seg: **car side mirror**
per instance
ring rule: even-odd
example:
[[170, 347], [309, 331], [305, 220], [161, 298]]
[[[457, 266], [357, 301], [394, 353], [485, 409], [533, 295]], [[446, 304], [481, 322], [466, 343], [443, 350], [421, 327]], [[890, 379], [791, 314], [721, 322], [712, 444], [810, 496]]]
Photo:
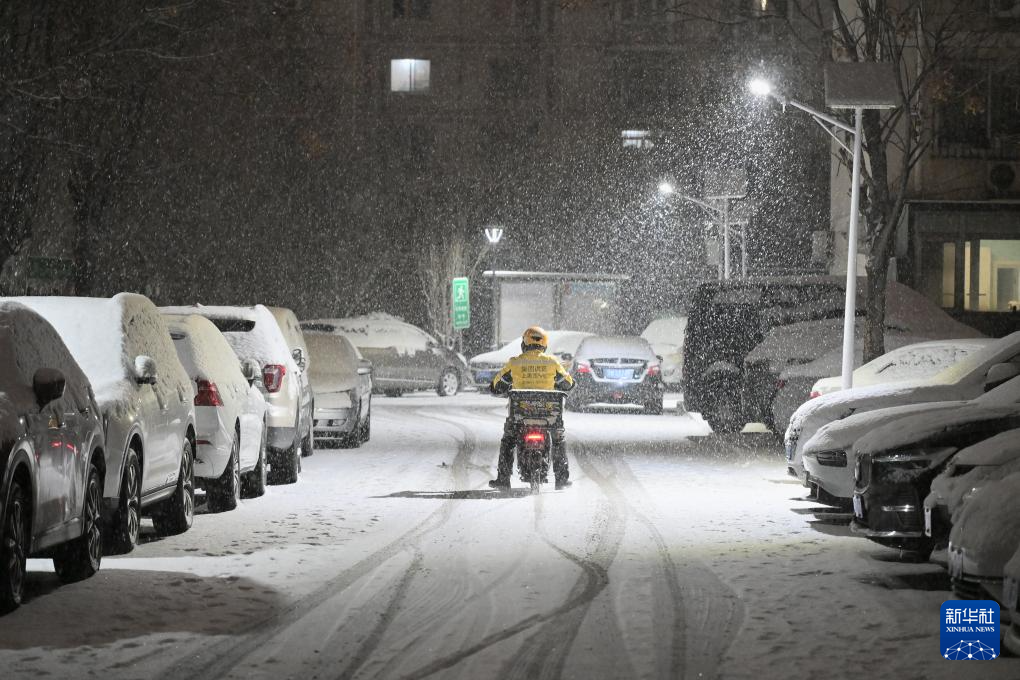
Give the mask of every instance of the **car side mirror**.
[[135, 357], [134, 368], [135, 381], [139, 384], [155, 384], [157, 380], [157, 367], [153, 358], [145, 355]]
[[252, 359], [246, 359], [241, 362], [241, 370], [244, 377], [248, 382], [250, 386], [261, 377], [261, 370], [258, 362]]
[[35, 373], [33, 377], [33, 389], [37, 403], [40, 409], [53, 401], [62, 397], [65, 389], [66, 381], [62, 372], [54, 368], [40, 368]]
[[307, 364], [307, 360], [301, 348], [295, 348], [292, 352], [292, 357], [297, 366], [302, 370], [306, 369]]
[[989, 391], [1020, 374], [1020, 367], [1011, 363], [999, 363], [990, 367], [986, 375], [985, 384], [985, 391]]
[[358, 375], [368, 375], [372, 373], [373, 367], [371, 362], [367, 360], [362, 359], [359, 363], [357, 370]]

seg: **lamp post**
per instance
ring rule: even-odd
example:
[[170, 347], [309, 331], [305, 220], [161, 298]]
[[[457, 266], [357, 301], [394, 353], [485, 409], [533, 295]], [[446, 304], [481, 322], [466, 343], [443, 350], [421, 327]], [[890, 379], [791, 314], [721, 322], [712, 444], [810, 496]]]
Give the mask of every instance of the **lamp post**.
[[497, 301], [496, 260], [496, 249], [504, 234], [504, 228], [496, 226], [484, 227], [484, 233], [489, 245], [491, 256], [491, 263], [492, 289], [491, 300], [492, 308], [493, 348], [499, 348], [499, 313]]
[[683, 200], [696, 204], [708, 213], [721, 232], [723, 253], [719, 279], [731, 279], [731, 227], [739, 225], [741, 229], [739, 238], [741, 245], [741, 278], [747, 278], [746, 236], [747, 213], [750, 206], [746, 201], [735, 205], [730, 201], [743, 198], [743, 190], [736, 192], [723, 191], [717, 196], [711, 196], [708, 200], [695, 197], [678, 191], [672, 183], [664, 180], [658, 184], [658, 192], [664, 196], [676, 195]]
[[[830, 108], [854, 109], [854, 123], [852, 127], [841, 120], [777, 93], [766, 79], [756, 78], [749, 83], [749, 89], [755, 96], [776, 98], [784, 107], [788, 105], [808, 113], [835, 141], [844, 150], [852, 155], [852, 170], [850, 212], [847, 236], [847, 265], [843, 336], [841, 381], [843, 389], [851, 389], [853, 374], [856, 307], [856, 266], [862, 154], [862, 119], [864, 109], [890, 109], [899, 105], [899, 96], [891, 63], [874, 63], [854, 62], [827, 65], [825, 73], [826, 103]], [[852, 148], [839, 136], [838, 131], [849, 136]]]

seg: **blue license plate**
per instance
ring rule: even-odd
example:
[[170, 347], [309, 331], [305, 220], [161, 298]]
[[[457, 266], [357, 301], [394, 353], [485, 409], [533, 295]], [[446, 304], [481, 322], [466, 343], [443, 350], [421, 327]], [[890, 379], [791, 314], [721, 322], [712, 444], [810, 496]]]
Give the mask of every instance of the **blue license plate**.
[[634, 374], [633, 369], [610, 369], [603, 369], [603, 374], [606, 379], [613, 379], [617, 380], [628, 379], [632, 379]]
[[475, 382], [479, 384], [485, 384], [490, 383], [495, 375], [496, 371], [492, 370], [485, 370], [481, 371], [475, 371]]

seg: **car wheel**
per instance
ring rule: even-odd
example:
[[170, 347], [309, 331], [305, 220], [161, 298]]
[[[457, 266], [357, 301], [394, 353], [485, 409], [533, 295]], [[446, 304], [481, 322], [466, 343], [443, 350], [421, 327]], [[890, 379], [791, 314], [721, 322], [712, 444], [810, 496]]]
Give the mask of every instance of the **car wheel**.
[[370, 440], [371, 432], [371, 411], [369, 407], [369, 412], [364, 421], [360, 426], [358, 434], [362, 443], [368, 442]]
[[112, 554], [124, 554], [130, 552], [138, 542], [141, 517], [141, 463], [137, 450], [132, 446], [128, 450], [121, 482], [121, 492], [117, 510], [115, 514], [106, 541], [107, 545], [106, 552]]
[[54, 568], [61, 582], [68, 583], [84, 580], [94, 575], [100, 569], [103, 547], [101, 522], [102, 488], [99, 472], [94, 464], [90, 464], [85, 489], [82, 518], [82, 535], [57, 549], [53, 556]]
[[436, 390], [438, 395], [442, 397], [448, 397], [456, 395], [460, 388], [460, 377], [456, 370], [448, 367], [440, 375]]
[[241, 492], [241, 483], [239, 453], [240, 446], [239, 441], [239, 435], [236, 430], [228, 464], [219, 478], [209, 485], [208, 496], [209, 509], [213, 512], [221, 512], [233, 510], [237, 507]]
[[383, 391], [383, 394], [388, 397], [399, 397], [404, 393], [398, 389], [388, 389]]
[[260, 497], [265, 494], [267, 483], [267, 465], [266, 461], [267, 453], [267, 442], [266, 427], [264, 422], [262, 429], [261, 441], [258, 460], [254, 469], [245, 474], [242, 484], [242, 498], [248, 498]]
[[661, 398], [654, 401], [644, 403], [644, 413], [651, 415], [662, 415], [664, 410], [664, 406]]
[[307, 432], [301, 443], [301, 455], [305, 457], [313, 455], [314, 451], [313, 432], [313, 422], [310, 418]]
[[174, 494], [168, 499], [162, 503], [162, 507], [153, 515], [153, 521], [156, 532], [163, 536], [175, 535], [187, 531], [193, 524], [195, 502], [194, 501], [194, 470], [191, 440], [185, 438], [183, 447], [178, 481]]
[[27, 561], [28, 537], [31, 525], [26, 495], [19, 482], [15, 480], [11, 482], [5, 506], [3, 530], [0, 534], [0, 587], [0, 612], [7, 612], [17, 608], [21, 603], [23, 595]]
[[292, 446], [285, 450], [278, 452], [279, 456], [277, 459], [279, 463], [272, 466], [270, 477], [270, 482], [276, 484], [292, 484], [297, 482], [301, 463], [300, 447], [296, 441]]

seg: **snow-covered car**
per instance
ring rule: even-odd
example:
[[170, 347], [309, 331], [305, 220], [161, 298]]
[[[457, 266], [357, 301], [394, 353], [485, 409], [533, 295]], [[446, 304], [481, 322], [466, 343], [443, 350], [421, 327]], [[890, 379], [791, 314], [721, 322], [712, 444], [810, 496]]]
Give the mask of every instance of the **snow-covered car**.
[[99, 569], [102, 555], [102, 482], [106, 465], [101, 421], [88, 380], [53, 327], [45, 319], [22, 305], [6, 302], [0, 303], [0, 614], [20, 606], [24, 592], [27, 557], [32, 554], [51, 557], [58, 577], [66, 583], [90, 577]]
[[15, 298], [43, 316], [53, 325], [90, 381], [104, 421], [107, 461], [104, 487], [104, 515], [111, 524], [103, 542], [115, 552], [127, 552], [137, 543], [142, 513], [150, 514], [157, 532], [163, 535], [182, 533], [192, 526], [194, 511], [194, 469], [195, 419], [194, 394], [191, 381], [178, 358], [164, 318], [150, 300], [142, 295], [121, 293], [111, 298], [37, 297]]
[[196, 444], [194, 472], [197, 486], [206, 490], [209, 509], [215, 512], [234, 510], [240, 498], [253, 498], [264, 495], [267, 475], [266, 452], [266, 400], [254, 382], [260, 370], [250, 359], [247, 371], [252, 380], [246, 378], [239, 361], [230, 345], [217, 328], [205, 317], [194, 315], [185, 316], [167, 315], [167, 322], [179, 359], [193, 382], [195, 390]]
[[[805, 446], [820, 428], [827, 424], [861, 412], [896, 406], [929, 402], [972, 399], [1020, 374], [1020, 331], [990, 343], [928, 379], [902, 382], [843, 390], [806, 401], [794, 413], [785, 434], [785, 445], [788, 470], [795, 476], [806, 482], [802, 456]], [[815, 451], [836, 450], [814, 446]], [[845, 439], [841, 437], [838, 444], [845, 444]]]
[[[896, 348], [899, 342], [909, 341], [909, 336], [886, 335], [886, 347], [896, 347], [861, 367], [862, 343], [857, 341], [855, 365], [859, 366], [853, 373], [853, 387], [861, 387], [929, 378], [995, 340], [988, 338], [971, 338], [917, 342]], [[780, 373], [776, 395], [773, 400], [773, 421], [778, 429], [787, 427], [794, 412], [806, 401], [841, 389], [841, 378], [837, 374], [841, 371], [842, 352], [840, 348], [828, 352], [818, 359], [807, 363], [790, 366]]]
[[[513, 357], [522, 353], [521, 342], [518, 338], [498, 349], [476, 355], [469, 360], [469, 365], [475, 384], [481, 389], [487, 389], [497, 372]], [[589, 337], [594, 337], [592, 333], [564, 330], [552, 330], [547, 332], [549, 339], [549, 347], [547, 352], [558, 358], [565, 368], [569, 367], [582, 340]]]
[[312, 448], [312, 422], [304, 407], [305, 399], [302, 389], [301, 369], [296, 362], [291, 346], [271, 311], [263, 305], [248, 307], [210, 306], [198, 305], [161, 308], [164, 313], [182, 315], [198, 314], [210, 320], [223, 335], [240, 361], [252, 360], [260, 367], [262, 379], [258, 383], [267, 404], [266, 424], [268, 444], [269, 482], [287, 484], [296, 483], [301, 467], [302, 450]]
[[[954, 339], [926, 341], [910, 344], [893, 349], [854, 370], [852, 382], [854, 387], [861, 387], [928, 378], [955, 364], [976, 351], [994, 342], [992, 338], [958, 338]], [[841, 376], [833, 375], [839, 371], [839, 353], [830, 353], [824, 360], [833, 370], [828, 371], [827, 377], [821, 378], [812, 384], [809, 396], [813, 398], [838, 391], [842, 388]]]
[[372, 363], [363, 358], [357, 348], [342, 334], [305, 330], [305, 338], [311, 357], [310, 379], [315, 399], [313, 436], [317, 445], [329, 444], [350, 447], [356, 447], [369, 440], [371, 423]]
[[931, 483], [957, 452], [996, 434], [1020, 427], [1020, 376], [979, 398], [963, 403], [954, 409], [936, 408], [899, 418], [872, 429], [854, 443], [854, 519], [850, 529], [883, 545], [929, 554], [938, 540], [925, 534], [923, 502], [930, 491]]
[[593, 336], [583, 340], [578, 347], [570, 371], [575, 383], [574, 387], [568, 394], [566, 405], [571, 408], [580, 408], [593, 403], [622, 404], [640, 404], [646, 413], [657, 415], [663, 413], [663, 396], [665, 387], [662, 381], [659, 360], [646, 339], [636, 336], [607, 337]]
[[433, 337], [421, 329], [391, 315], [378, 313], [364, 316], [340, 319], [322, 319], [302, 321], [301, 328], [330, 332], [342, 332], [373, 365], [373, 389], [389, 396], [398, 396], [409, 391], [434, 389], [439, 396], [453, 396], [467, 383], [468, 367], [463, 357], [442, 345]]
[[[743, 416], [749, 421], [762, 422], [777, 432], [783, 432], [789, 423], [789, 402], [799, 400], [802, 404], [810, 395], [802, 380], [789, 380], [789, 370], [797, 365], [811, 363], [833, 352], [839, 357], [835, 372], [840, 372], [842, 363], [843, 319], [822, 319], [794, 323], [773, 328], [765, 337], [744, 359], [740, 397]], [[982, 337], [979, 332], [957, 321], [916, 292], [892, 282], [888, 287], [884, 337], [885, 348], [893, 349], [923, 341]], [[862, 317], [857, 320], [855, 347], [861, 347], [864, 322]], [[859, 353], [855, 363], [859, 365]]]
[[640, 335], [650, 343], [655, 354], [661, 358], [662, 381], [670, 388], [679, 389], [682, 378], [684, 337], [688, 320], [686, 316], [666, 316], [652, 320]]
[[937, 544], [947, 536], [959, 510], [970, 496], [987, 484], [1020, 471], [1020, 429], [1013, 429], [990, 437], [960, 451], [951, 459], [945, 470], [932, 481], [930, 494], [924, 500], [925, 534], [935, 539]]
[[[308, 424], [307, 429], [310, 433], [313, 421], [314, 401], [314, 395], [311, 385], [309, 374], [310, 359], [308, 349], [298, 319], [291, 309], [279, 307], [267, 307], [276, 320], [291, 351], [292, 357], [299, 370], [296, 375], [300, 393], [301, 422]], [[306, 437], [302, 442], [302, 455], [309, 456], [314, 452], [314, 444], [313, 437]]]
[[960, 599], [992, 599], [999, 603], [1002, 610], [1008, 612], [1015, 608], [1016, 591], [1010, 593], [1013, 602], [1007, 602], [1004, 590], [1004, 572], [1007, 564], [1020, 548], [1020, 473], [1015, 473], [995, 482], [989, 483], [965, 503], [950, 534], [948, 553], [948, 569], [954, 593]]

